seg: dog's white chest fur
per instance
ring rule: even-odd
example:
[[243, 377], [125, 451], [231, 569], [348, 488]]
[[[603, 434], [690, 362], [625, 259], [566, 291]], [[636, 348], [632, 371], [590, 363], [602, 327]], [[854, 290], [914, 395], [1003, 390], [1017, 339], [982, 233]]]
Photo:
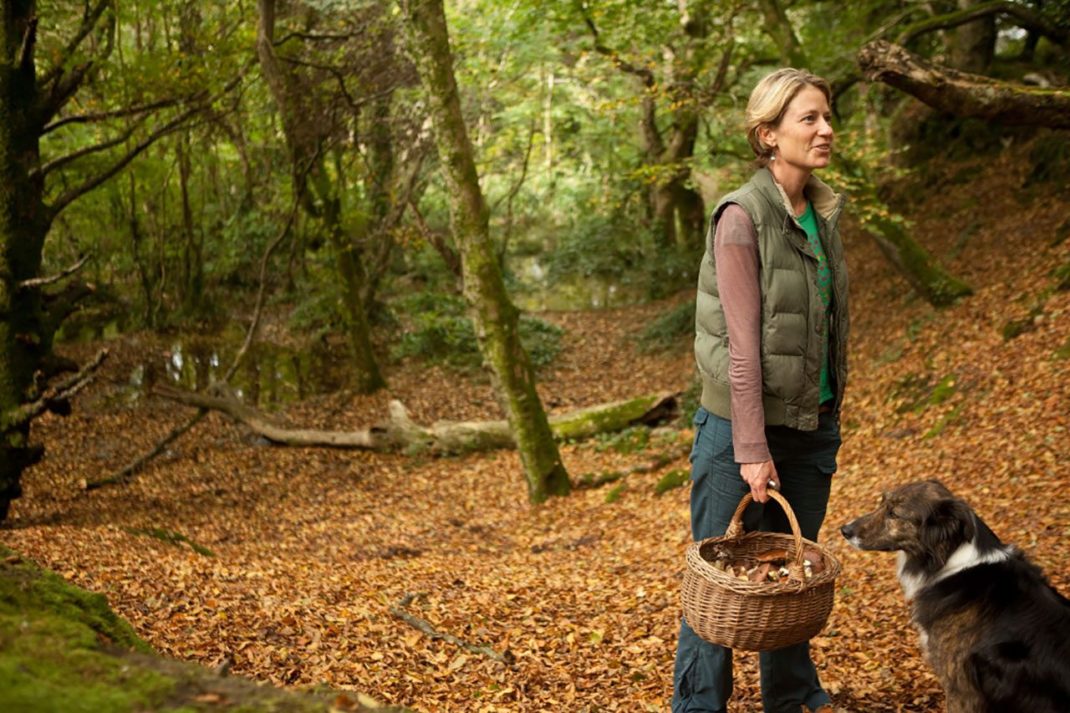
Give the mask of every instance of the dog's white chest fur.
[[907, 600], [911, 602], [922, 588], [970, 567], [1007, 560], [1011, 555], [1008, 547], [1000, 547], [983, 551], [978, 548], [975, 540], [959, 546], [948, 559], [944, 566], [933, 575], [928, 575], [923, 572], [909, 572], [906, 568], [908, 558], [904, 551], [898, 552], [898, 578]]

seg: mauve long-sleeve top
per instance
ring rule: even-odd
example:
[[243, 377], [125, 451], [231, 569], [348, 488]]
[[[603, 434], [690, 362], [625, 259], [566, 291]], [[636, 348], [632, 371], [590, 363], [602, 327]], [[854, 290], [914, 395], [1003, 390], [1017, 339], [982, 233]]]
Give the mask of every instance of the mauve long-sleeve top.
[[759, 277], [759, 256], [756, 230], [749, 216], [741, 206], [731, 203], [723, 211], [717, 224], [714, 239], [714, 253], [718, 292], [725, 316], [729, 342], [729, 373], [734, 459], [739, 463], [753, 463], [771, 460], [766, 438], [762, 395], [761, 346], [761, 299]]

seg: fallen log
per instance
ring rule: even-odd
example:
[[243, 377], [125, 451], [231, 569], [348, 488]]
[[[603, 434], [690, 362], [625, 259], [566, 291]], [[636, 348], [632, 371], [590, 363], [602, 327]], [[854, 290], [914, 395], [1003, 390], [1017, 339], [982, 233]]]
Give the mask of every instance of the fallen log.
[[[243, 424], [256, 434], [277, 445], [293, 446], [450, 454], [515, 447], [515, 440], [506, 420], [457, 422], [439, 420], [426, 428], [414, 422], [401, 402], [396, 400], [389, 402], [389, 422], [356, 431], [333, 431], [310, 429], [292, 429], [281, 426], [219, 386], [208, 393], [196, 393], [158, 384], [153, 393], [177, 402], [203, 409], [218, 411]], [[558, 440], [587, 438], [600, 433], [617, 431], [636, 424], [655, 425], [675, 417], [678, 407], [676, 394], [663, 393], [597, 405], [550, 417], [551, 430]]]
[[1070, 129], [1070, 89], [1024, 86], [967, 73], [932, 63], [898, 45], [879, 39], [860, 48], [857, 57], [858, 64], [868, 79], [882, 82], [914, 96], [935, 109], [960, 117], [971, 117], [1009, 125], [1041, 126], [1056, 129]]

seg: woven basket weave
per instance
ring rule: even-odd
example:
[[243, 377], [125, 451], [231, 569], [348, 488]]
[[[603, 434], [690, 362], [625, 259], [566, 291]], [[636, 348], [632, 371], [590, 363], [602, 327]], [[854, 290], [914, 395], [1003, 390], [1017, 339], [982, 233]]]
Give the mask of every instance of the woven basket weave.
[[[686, 554], [687, 568], [682, 589], [683, 614], [688, 624], [703, 639], [732, 649], [767, 651], [806, 641], [818, 633], [824, 627], [832, 607], [835, 579], [841, 571], [840, 563], [817, 543], [802, 538], [797, 520], [786, 499], [778, 492], [770, 489], [769, 495], [780, 504], [788, 518], [792, 534], [757, 532], [743, 534], [742, 515], [752, 499], [749, 493], [744, 496], [732, 518], [724, 536], [706, 539], [689, 545]], [[779, 549], [788, 551], [789, 574], [785, 582], [753, 582], [740, 580], [712, 565], [716, 553], [727, 553], [730, 561], [752, 567], [758, 564], [758, 555]], [[816, 551], [821, 555], [824, 567], [807, 580], [804, 573], [804, 549]]]

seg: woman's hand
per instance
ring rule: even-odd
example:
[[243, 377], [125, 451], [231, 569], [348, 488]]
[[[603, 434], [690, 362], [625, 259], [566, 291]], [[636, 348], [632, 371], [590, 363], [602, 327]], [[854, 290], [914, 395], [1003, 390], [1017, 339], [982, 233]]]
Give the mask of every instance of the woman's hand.
[[763, 462], [741, 464], [741, 475], [750, 487], [753, 500], [765, 504], [769, 499], [767, 488], [771, 487], [775, 488], [779, 487], [779, 480], [773, 460], [768, 460]]

